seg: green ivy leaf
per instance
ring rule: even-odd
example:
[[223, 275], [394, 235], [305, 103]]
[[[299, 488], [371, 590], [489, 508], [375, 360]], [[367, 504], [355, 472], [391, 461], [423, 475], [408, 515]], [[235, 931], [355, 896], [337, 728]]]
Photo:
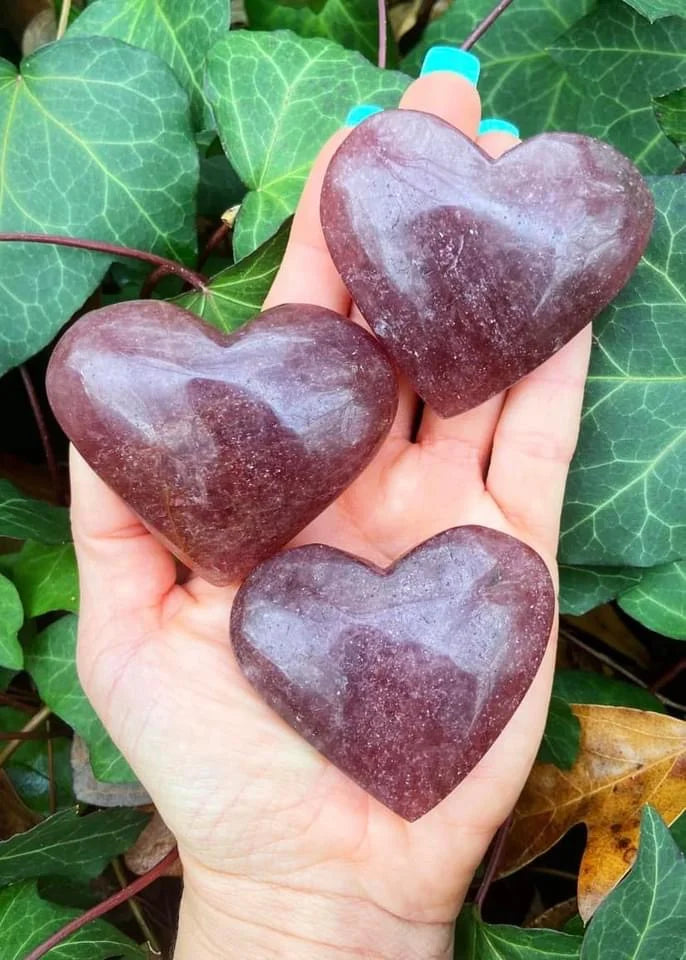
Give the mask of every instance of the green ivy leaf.
[[234, 247], [237, 260], [247, 256], [269, 237], [294, 210], [313, 161], [326, 140], [341, 127], [352, 105], [375, 102], [382, 106], [395, 106], [410, 80], [399, 73], [378, 70], [358, 54], [323, 39], [303, 39], [285, 30], [271, 33], [235, 31], [214, 46], [208, 57], [207, 91], [225, 151], [234, 169], [249, 188], [234, 228]]
[[641, 571], [625, 567], [582, 567], [559, 564], [560, 592], [559, 602], [561, 614], [581, 615], [613, 599], [639, 581], [641, 577]]
[[[48, 816], [50, 812], [50, 783], [47, 740], [28, 740], [19, 746], [7, 763], [5, 769], [17, 792], [25, 804], [43, 816]], [[51, 740], [53, 757], [55, 791], [58, 810], [74, 803], [70, 757], [71, 741], [65, 737], [57, 737]], [[21, 729], [27, 720], [26, 714], [9, 707], [0, 707], [0, 729], [7, 734]]]
[[68, 510], [26, 496], [7, 480], [0, 479], [0, 536], [20, 540], [31, 538], [50, 544], [58, 544], [71, 540], [71, 535]]
[[96, 0], [89, 4], [68, 32], [69, 37], [98, 35], [116, 38], [137, 47], [151, 51], [168, 63], [190, 96], [194, 123], [198, 130], [204, 126], [206, 107], [203, 92], [203, 69], [207, 52], [212, 45], [229, 28], [231, 17], [230, 0], [121, 0]]
[[0, 574], [0, 667], [11, 670], [20, 670], [23, 665], [23, 651], [18, 639], [18, 633], [23, 623], [24, 613], [20, 597], [13, 583], [5, 577]]
[[586, 932], [581, 953], [582, 960], [665, 960], [683, 957], [684, 935], [686, 928], [686, 861], [659, 815], [651, 806], [645, 806], [642, 813], [640, 842], [637, 858], [629, 874], [598, 908]]
[[112, 858], [126, 851], [133, 845], [149, 819], [149, 815], [134, 809], [123, 808], [100, 811], [82, 817], [72, 808], [55, 814], [29, 830], [0, 843], [0, 887], [21, 880], [56, 875], [79, 879], [95, 878], [101, 874]]
[[19, 593], [27, 617], [34, 617], [53, 611], [77, 612], [79, 591], [78, 586], [78, 574], [73, 544], [47, 545], [27, 540], [14, 562], [12, 573], [12, 579]]
[[582, 938], [550, 930], [525, 929], [508, 925], [494, 925], [483, 922], [474, 907], [470, 905], [463, 909], [457, 921], [455, 939], [455, 957], [461, 960], [545, 960], [579, 960]]
[[86, 742], [89, 748], [91, 764], [96, 778], [104, 782], [117, 783], [135, 782], [135, 777], [128, 764], [114, 745], [86, 697], [78, 680], [75, 659], [77, 617], [69, 615], [62, 618], [28, 641], [25, 647], [25, 668], [31, 675], [42, 699], [54, 713], [70, 725]]
[[207, 293], [195, 292], [184, 294], [173, 302], [195, 313], [210, 324], [225, 333], [231, 333], [259, 312], [278, 270], [284, 254], [290, 231], [291, 222], [290, 218], [279, 229], [276, 234], [253, 253], [237, 263], [223, 270], [212, 279]]
[[[518, 124], [525, 137], [546, 130], [575, 129], [578, 109], [584, 93], [582, 84], [570, 77], [566, 70], [549, 55], [547, 48], [578, 19], [591, 10], [594, 0], [517, 0], [495, 23], [473, 49], [483, 63], [479, 87], [485, 117], [491, 115], [502, 117]], [[420, 43], [402, 63], [402, 69], [417, 76], [427, 50], [435, 44], [460, 45], [493, 7], [493, 0], [455, 0], [443, 15], [427, 28]]]
[[552, 696], [560, 698], [568, 704], [588, 704], [629, 707], [654, 712], [665, 713], [665, 708], [661, 701], [647, 690], [632, 684], [596, 673], [584, 670], [559, 670], [555, 673]]
[[[246, 0], [245, 5], [250, 27], [256, 30], [288, 29], [303, 37], [321, 37], [330, 39], [347, 48], [358, 51], [374, 64], [378, 61], [379, 32], [377, 0], [325, 0], [320, 11], [314, 11], [307, 6], [296, 7], [272, 0]], [[395, 67], [399, 61], [393, 33], [388, 27], [388, 66]]]
[[620, 0], [607, 0], [556, 42], [552, 54], [558, 62], [576, 75], [584, 87], [584, 95], [578, 118], [578, 127], [581, 131], [607, 140], [628, 155], [644, 171], [650, 173], [671, 173], [680, 162], [681, 155], [658, 127], [651, 97], [663, 95], [686, 84], [686, 20], [671, 18], [651, 24]]
[[[152, 250], [177, 260], [193, 259], [195, 251], [194, 197], [197, 185], [198, 153], [190, 131], [187, 97], [168, 66], [153, 54], [105, 37], [77, 37], [42, 47], [23, 62], [20, 75], [10, 63], [0, 60], [0, 230], [74, 235]], [[57, 247], [2, 243], [0, 278], [0, 373], [21, 362], [46, 345], [97, 285], [111, 261], [105, 256]]]
[[573, 766], [579, 751], [581, 729], [579, 721], [572, 711], [567, 701], [553, 694], [550, 702], [546, 725], [537, 758], [538, 763], [551, 763], [560, 769], [567, 770]]
[[686, 485], [686, 232], [686, 178], [666, 177], [651, 180], [657, 211], [653, 236], [647, 252], [626, 288], [595, 323], [595, 341], [585, 399], [580, 438], [568, 480], [560, 546], [560, 561], [567, 564], [653, 566], [686, 556], [686, 514], [682, 492]]
[[[27, 954], [68, 923], [78, 917], [81, 911], [52, 904], [40, 898], [34, 881], [19, 882], [0, 891], [0, 941], [3, 947], [2, 960], [24, 960]], [[114, 927], [100, 919], [88, 924], [48, 953], [49, 960], [111, 960], [116, 957], [120, 960], [144, 960], [143, 950]]]
[[686, 640], [686, 561], [678, 561], [649, 569], [638, 584], [619, 597], [619, 605], [629, 615], [653, 631], [678, 640]]
[[652, 22], [660, 18], [675, 16], [684, 16], [686, 12], [684, 7], [683, 0], [623, 0], [628, 3], [643, 16]]
[[670, 832], [674, 840], [677, 844], [682, 853], [686, 854], [686, 811], [670, 826]]
[[654, 98], [653, 103], [657, 120], [664, 134], [686, 155], [686, 86], [664, 96]]

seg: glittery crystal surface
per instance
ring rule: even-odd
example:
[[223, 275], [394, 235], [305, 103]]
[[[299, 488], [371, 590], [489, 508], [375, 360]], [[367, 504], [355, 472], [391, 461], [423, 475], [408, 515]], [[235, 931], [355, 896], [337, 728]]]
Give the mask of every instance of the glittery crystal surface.
[[405, 110], [378, 113], [354, 129], [334, 156], [323, 184], [321, 220], [332, 258], [367, 321], [420, 394], [440, 415], [451, 416], [477, 405], [532, 371], [591, 321], [625, 284], [648, 241], [654, 213], [653, 198], [638, 170], [610, 145], [581, 135], [561, 133], [535, 136], [494, 162], [462, 134], [436, 117]]
[[485, 527], [465, 526], [444, 532], [421, 545], [385, 571], [330, 547], [315, 544], [286, 551], [261, 564], [242, 586], [235, 601], [231, 622], [232, 641], [239, 662], [248, 679], [277, 713], [332, 762], [376, 798], [409, 821], [417, 819], [446, 797], [484, 755], [511, 717], [535, 675], [549, 638], [555, 607], [553, 584], [542, 558], [517, 539]]
[[158, 301], [120, 303], [83, 316], [61, 339], [51, 359], [47, 380], [50, 403], [63, 429], [93, 468], [187, 565], [215, 584], [234, 581], [285, 544], [349, 485], [373, 456], [391, 424], [397, 403], [396, 376], [384, 353], [367, 332], [331, 311], [308, 305], [287, 305], [269, 310], [231, 336], [224, 335], [181, 308]]

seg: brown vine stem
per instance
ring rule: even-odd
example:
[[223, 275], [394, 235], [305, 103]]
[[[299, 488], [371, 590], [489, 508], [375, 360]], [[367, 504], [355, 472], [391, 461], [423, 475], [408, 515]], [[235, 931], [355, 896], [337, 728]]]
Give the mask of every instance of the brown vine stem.
[[124, 903], [159, 879], [178, 860], [178, 850], [175, 846], [155, 867], [109, 898], [68, 923], [25, 956], [23, 960], [39, 960], [56, 946], [81, 929], [87, 924]]
[[57, 29], [56, 38], [58, 40], [64, 36], [67, 28], [72, 4], [72, 0], [62, 0], [62, 4], [61, 8], [59, 21]]
[[[143, 936], [151, 948], [153, 953], [157, 955], [161, 955], [161, 950], [154, 934], [147, 922], [138, 902], [135, 897], [131, 897], [128, 902], [129, 908], [140, 929]], [[127, 885], [127, 878], [119, 857], [115, 857], [112, 861], [112, 867], [121, 889], [126, 889]]]
[[461, 49], [467, 51], [471, 49], [477, 42], [488, 30], [503, 12], [509, 7], [513, 0], [500, 0], [486, 17], [478, 24], [462, 45]]
[[496, 875], [501, 862], [506, 840], [513, 818], [513, 813], [510, 813], [498, 830], [495, 837], [482, 882], [475, 897], [474, 904], [480, 914], [481, 914], [485, 900], [494, 879]]
[[[51, 711], [49, 707], [43, 706], [25, 725], [20, 732], [23, 733], [29, 733], [33, 731], [51, 716]], [[9, 742], [7, 746], [0, 753], [0, 770], [24, 741], [16, 738]]]
[[122, 257], [149, 263], [159, 267], [165, 267], [169, 273], [180, 277], [203, 293], [207, 292], [208, 278], [174, 261], [149, 252], [119, 245], [82, 238], [76, 238], [57, 235], [22, 233], [0, 233], [0, 242], [23, 242], [45, 244], [83, 249], [106, 254], [115, 258]]
[[223, 221], [212, 234], [208, 240], [198, 260], [198, 268], [202, 268], [212, 252], [221, 246], [232, 230], [231, 222]]
[[378, 65], [380, 69], [385, 69], [387, 62], [387, 39], [388, 25], [386, 0], [378, 0]]
[[684, 671], [686, 670], [686, 657], [684, 657], [675, 664], [652, 684], [649, 688], [651, 692], [655, 693], [671, 682]]
[[30, 374], [26, 366], [22, 364], [19, 369], [24, 386], [33, 414], [39, 434], [52, 484], [56, 502], [65, 506], [65, 494], [53, 448], [43, 411]]

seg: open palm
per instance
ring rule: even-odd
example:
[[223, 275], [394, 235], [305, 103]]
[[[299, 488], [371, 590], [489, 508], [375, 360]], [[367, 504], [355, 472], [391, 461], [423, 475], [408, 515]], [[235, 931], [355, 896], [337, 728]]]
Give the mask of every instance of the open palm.
[[[400, 918], [427, 923], [450, 922], [493, 835], [514, 804], [536, 754], [545, 719], [554, 662], [553, 641], [524, 701], [488, 754], [449, 797], [416, 823], [408, 824], [366, 794], [306, 744], [263, 704], [243, 677], [233, 657], [227, 630], [235, 587], [218, 588], [196, 578], [178, 586], [174, 559], [74, 452], [72, 460], [73, 524], [83, 593], [78, 652], [81, 680], [95, 707], [177, 837], [187, 879], [205, 899], [221, 900], [222, 878], [241, 876], [262, 883], [367, 900]], [[391, 433], [374, 461], [345, 494], [298, 536], [295, 543], [326, 542], [384, 566], [437, 532], [469, 522], [494, 527], [526, 541], [543, 556], [553, 575], [564, 484], [575, 444], [591, 334], [586, 330], [523, 382], [468, 413], [444, 421], [425, 409], [415, 441], [411, 440], [418, 402], [407, 384], [402, 384], [398, 414]], [[288, 251], [266, 306], [287, 302], [314, 302], [360, 320], [329, 258], [319, 224], [319, 192], [327, 162], [347, 132], [341, 130], [325, 148], [314, 167], [296, 216]], [[401, 105], [437, 114], [475, 138], [481, 112], [477, 93], [462, 77], [442, 72], [421, 78], [410, 87]], [[508, 134], [490, 133], [478, 142], [495, 156], [516, 143]]]

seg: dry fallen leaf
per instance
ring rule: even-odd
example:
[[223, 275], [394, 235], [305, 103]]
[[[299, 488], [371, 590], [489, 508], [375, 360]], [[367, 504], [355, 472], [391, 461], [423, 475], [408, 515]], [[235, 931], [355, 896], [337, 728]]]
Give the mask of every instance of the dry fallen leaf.
[[146, 790], [138, 783], [121, 784], [98, 781], [94, 776], [90, 762], [88, 748], [84, 740], [76, 734], [73, 739], [70, 757], [73, 777], [73, 789], [76, 799], [82, 802], [102, 807], [117, 807], [121, 806], [134, 807], [149, 804], [151, 800]]
[[[176, 839], [156, 811], [151, 820], [139, 836], [136, 842], [125, 855], [125, 864], [131, 872], [139, 876], [145, 874], [160, 862], [172, 849], [176, 844]], [[181, 876], [183, 871], [179, 860], [170, 867], [164, 876]]]
[[526, 927], [538, 929], [552, 929], [560, 931], [568, 921], [578, 913], [578, 909], [576, 897], [573, 897], [554, 905], [538, 915], [532, 920], [524, 924]]
[[16, 792], [6, 772], [0, 769], [0, 840], [4, 840], [16, 834], [21, 833], [36, 825], [41, 820], [40, 816], [26, 806]]
[[547, 850], [574, 825], [584, 822], [587, 828], [587, 843], [580, 867], [577, 892], [580, 914], [586, 922], [598, 905], [629, 869], [637, 852], [641, 807], [649, 802], [669, 825], [686, 809], [686, 722], [661, 714], [621, 707], [576, 705], [571, 708], [581, 723], [580, 750], [574, 766], [565, 772], [550, 764], [535, 765], [517, 805], [505, 849], [501, 875], [512, 873]]
[[640, 666], [647, 667], [650, 663], [650, 656], [647, 649], [633, 633], [611, 604], [605, 604], [592, 610], [581, 616], [564, 615], [563, 621], [582, 630], [628, 658]]

